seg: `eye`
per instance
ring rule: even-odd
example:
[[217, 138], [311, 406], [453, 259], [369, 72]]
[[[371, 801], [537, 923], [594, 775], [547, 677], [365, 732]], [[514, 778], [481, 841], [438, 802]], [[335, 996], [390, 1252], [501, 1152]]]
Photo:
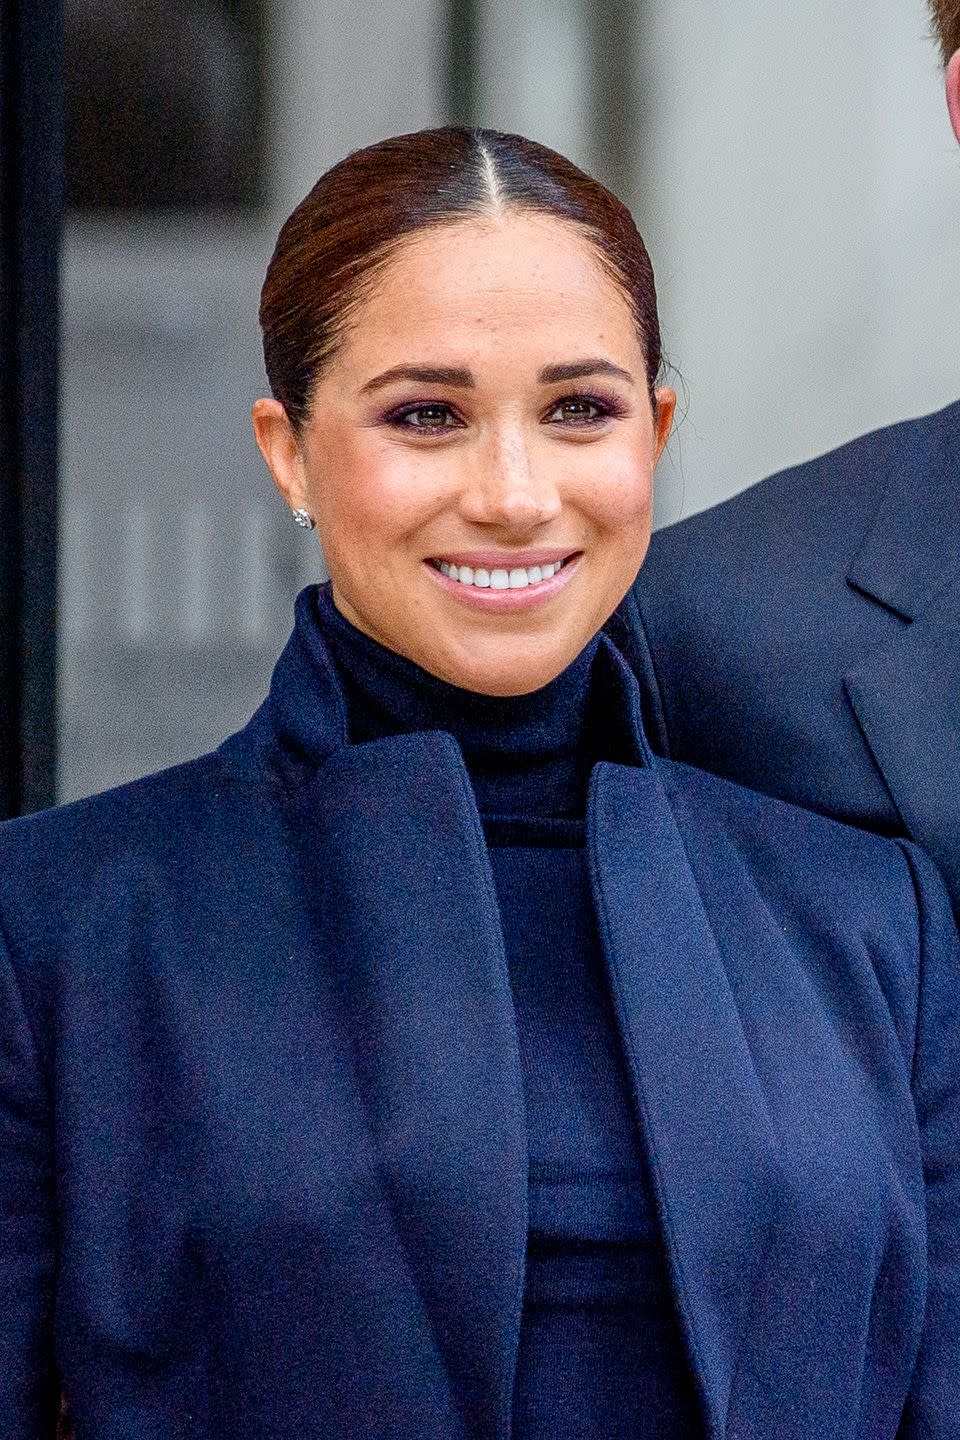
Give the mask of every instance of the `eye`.
[[547, 423], [556, 424], [572, 427], [583, 427], [597, 424], [623, 412], [622, 408], [613, 402], [594, 395], [578, 394], [562, 398], [554, 403], [545, 416]]
[[436, 402], [405, 406], [387, 416], [388, 423], [397, 428], [412, 430], [422, 433], [435, 434], [445, 430], [462, 427], [462, 422], [448, 405]]

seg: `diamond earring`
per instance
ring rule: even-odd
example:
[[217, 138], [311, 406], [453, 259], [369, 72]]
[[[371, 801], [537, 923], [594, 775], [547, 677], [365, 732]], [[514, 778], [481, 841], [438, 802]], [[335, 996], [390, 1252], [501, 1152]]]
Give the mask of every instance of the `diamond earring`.
[[300, 527], [309, 530], [314, 530], [316, 522], [311, 514], [306, 510], [302, 508], [297, 508], [292, 511], [293, 521]]

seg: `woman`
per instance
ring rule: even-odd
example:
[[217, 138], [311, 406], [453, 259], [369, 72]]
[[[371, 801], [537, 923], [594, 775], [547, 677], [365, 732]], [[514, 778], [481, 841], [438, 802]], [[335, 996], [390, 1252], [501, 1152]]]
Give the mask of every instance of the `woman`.
[[254, 405], [255, 437], [296, 520], [317, 527], [333, 582], [300, 595], [294, 631], [259, 714], [213, 755], [106, 795], [0, 829], [3, 1006], [0, 1057], [0, 1431], [7, 1440], [47, 1436], [62, 1382], [80, 1440], [257, 1437], [740, 1437], [799, 1440], [960, 1435], [957, 952], [949, 904], [921, 855], [650, 756], [642, 733], [636, 683], [616, 646], [617, 611], [649, 540], [651, 477], [671, 423], [649, 259], [627, 211], [600, 186], [553, 153], [516, 137], [448, 129], [397, 138], [350, 157], [324, 177], [283, 227], [265, 282], [260, 315], [272, 397]]

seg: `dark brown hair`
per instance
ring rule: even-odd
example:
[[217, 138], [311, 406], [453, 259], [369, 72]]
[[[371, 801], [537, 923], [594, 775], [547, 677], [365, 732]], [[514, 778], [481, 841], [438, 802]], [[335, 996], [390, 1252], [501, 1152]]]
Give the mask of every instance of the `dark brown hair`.
[[948, 60], [952, 54], [960, 48], [960, 0], [931, 0], [931, 6], [944, 60]]
[[661, 343], [653, 273], [646, 247], [627, 208], [605, 187], [552, 150], [521, 137], [489, 130], [446, 127], [390, 138], [352, 154], [325, 173], [283, 224], [262, 287], [260, 310], [265, 366], [272, 391], [297, 429], [307, 419], [314, 382], [336, 348], [353, 311], [404, 239], [426, 229], [503, 209], [554, 216], [575, 225], [595, 247], [599, 261], [629, 299], [644, 347], [651, 395], [661, 367]]

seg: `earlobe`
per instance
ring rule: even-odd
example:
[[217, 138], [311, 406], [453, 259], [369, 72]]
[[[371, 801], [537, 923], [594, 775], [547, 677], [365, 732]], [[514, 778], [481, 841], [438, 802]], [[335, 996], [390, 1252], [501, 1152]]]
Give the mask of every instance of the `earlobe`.
[[293, 511], [305, 507], [307, 503], [302, 481], [302, 465], [298, 438], [282, 405], [275, 399], [262, 398], [254, 402], [252, 409], [252, 422], [256, 442], [276, 486], [284, 500]]
[[946, 75], [946, 90], [948, 109], [952, 125], [956, 138], [960, 143], [960, 49], [952, 55], [948, 65]]

